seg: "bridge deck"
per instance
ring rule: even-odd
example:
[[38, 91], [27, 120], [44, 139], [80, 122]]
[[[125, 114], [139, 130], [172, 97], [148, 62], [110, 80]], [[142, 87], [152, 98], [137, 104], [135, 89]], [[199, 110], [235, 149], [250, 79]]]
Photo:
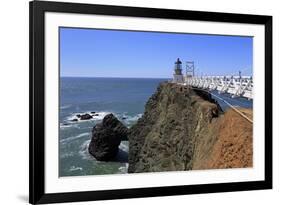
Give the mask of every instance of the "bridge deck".
[[252, 77], [248, 76], [212, 76], [200, 77], [196, 77], [192, 76], [194, 77], [185, 77], [184, 82], [185, 85], [189, 85], [193, 87], [204, 89], [212, 91], [212, 90], [216, 90], [220, 93], [227, 93], [231, 95], [233, 97], [244, 97], [248, 99], [253, 99], [253, 82]]

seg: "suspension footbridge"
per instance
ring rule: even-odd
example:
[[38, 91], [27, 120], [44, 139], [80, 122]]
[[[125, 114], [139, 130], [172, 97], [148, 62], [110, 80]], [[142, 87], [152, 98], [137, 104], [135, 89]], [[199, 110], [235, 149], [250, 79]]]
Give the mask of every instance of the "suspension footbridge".
[[241, 97], [249, 99], [253, 99], [253, 81], [252, 76], [242, 76], [239, 70], [239, 75], [219, 76], [195, 76], [194, 73], [195, 67], [193, 61], [186, 61], [186, 73], [185, 77], [182, 73], [182, 63], [178, 58], [175, 64], [175, 71], [174, 75], [173, 82], [191, 86], [195, 88], [198, 88], [210, 91], [218, 91], [219, 94], [227, 93], [233, 98], [237, 97]]
[[219, 94], [226, 93], [230, 94], [232, 98], [237, 97], [244, 97], [248, 99], [253, 99], [253, 93], [252, 95], [253, 85], [253, 81], [251, 76], [211, 76], [197, 77], [194, 76], [190, 77], [185, 77], [184, 84], [197, 88], [199, 88], [211, 91], [217, 90]]

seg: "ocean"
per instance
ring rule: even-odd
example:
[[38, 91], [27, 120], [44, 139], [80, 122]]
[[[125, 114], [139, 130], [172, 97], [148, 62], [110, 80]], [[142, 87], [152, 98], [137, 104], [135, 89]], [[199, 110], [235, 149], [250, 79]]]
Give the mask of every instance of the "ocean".
[[[59, 155], [59, 176], [66, 176], [96, 175], [105, 174], [127, 173], [127, 165], [128, 142], [122, 141], [120, 147], [120, 151], [115, 162], [102, 162], [98, 161], [88, 153], [88, 147], [91, 137], [91, 131], [94, 125], [102, 121], [103, 117], [107, 114], [112, 113], [128, 127], [129, 127], [139, 119], [144, 111], [144, 106], [148, 99], [155, 91], [159, 83], [169, 79], [152, 79], [130, 78], [89, 78], [67, 77], [60, 78], [60, 112]], [[92, 120], [74, 122], [71, 120], [75, 119], [77, 114], [85, 113], [94, 112], [99, 116], [94, 116]]]
[[[145, 104], [150, 96], [155, 92], [157, 87], [160, 82], [166, 81], [170, 79], [119, 78], [102, 78], [60, 77], [60, 106], [59, 119], [60, 123], [59, 140], [59, 177], [68, 176], [99, 175], [110, 174], [120, 174], [127, 173], [128, 164], [127, 161], [129, 147], [127, 141], [122, 141], [119, 147], [120, 151], [115, 161], [107, 162], [102, 162], [98, 161], [88, 153], [88, 147], [91, 137], [91, 131], [94, 125], [102, 121], [103, 117], [107, 114], [112, 113], [128, 127], [135, 123], [143, 114]], [[252, 102], [242, 98], [232, 98], [227, 95], [218, 95], [235, 106], [252, 108]], [[73, 119], [77, 119], [76, 115], [92, 112], [96, 112], [92, 119], [84, 121], [73, 121]], [[228, 107], [224, 103], [219, 101], [224, 110]]]

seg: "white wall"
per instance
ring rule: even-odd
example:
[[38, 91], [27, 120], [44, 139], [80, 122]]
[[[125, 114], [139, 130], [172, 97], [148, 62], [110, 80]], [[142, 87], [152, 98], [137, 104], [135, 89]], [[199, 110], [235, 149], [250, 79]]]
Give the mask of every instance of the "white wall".
[[[28, 47], [29, 43], [28, 32], [28, 0], [1, 1], [0, 24], [1, 22], [0, 43], [0, 89], [1, 93], [0, 108], [0, 161], [1, 165], [0, 170], [0, 204], [26, 204], [28, 197]], [[80, 1], [91, 3], [149, 7], [208, 11], [229, 12], [273, 15], [274, 19], [274, 36], [273, 40], [274, 48], [274, 86], [276, 86], [274, 90], [274, 105], [280, 105], [280, 90], [277, 94], [278, 86], [278, 77], [281, 77], [281, 70], [280, 60], [281, 46], [280, 41], [281, 31], [280, 27], [281, 23], [281, 10], [277, 0], [256, 1], [244, 0], [195, 0], [191, 1], [183, 0], [152, 0], [154, 1], [140, 0], [82, 0]], [[196, 195], [169, 197], [163, 197], [140, 199], [135, 199], [80, 203], [78, 204], [118, 204], [122, 205], [131, 204], [193, 204], [222, 204], [235, 205], [244, 203], [251, 204], [278, 204], [277, 201], [281, 199], [279, 192], [280, 188], [280, 145], [280, 126], [278, 127], [278, 115], [281, 115], [280, 107], [274, 106], [274, 190], [227, 193]]]

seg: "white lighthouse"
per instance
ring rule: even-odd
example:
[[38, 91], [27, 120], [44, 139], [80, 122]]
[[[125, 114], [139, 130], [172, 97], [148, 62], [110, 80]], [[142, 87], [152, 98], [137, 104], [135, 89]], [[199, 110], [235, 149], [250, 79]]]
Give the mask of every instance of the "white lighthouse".
[[173, 76], [173, 81], [171, 82], [176, 83], [184, 83], [184, 78], [182, 72], [182, 63], [178, 57], [177, 60], [175, 63], [174, 73]]

